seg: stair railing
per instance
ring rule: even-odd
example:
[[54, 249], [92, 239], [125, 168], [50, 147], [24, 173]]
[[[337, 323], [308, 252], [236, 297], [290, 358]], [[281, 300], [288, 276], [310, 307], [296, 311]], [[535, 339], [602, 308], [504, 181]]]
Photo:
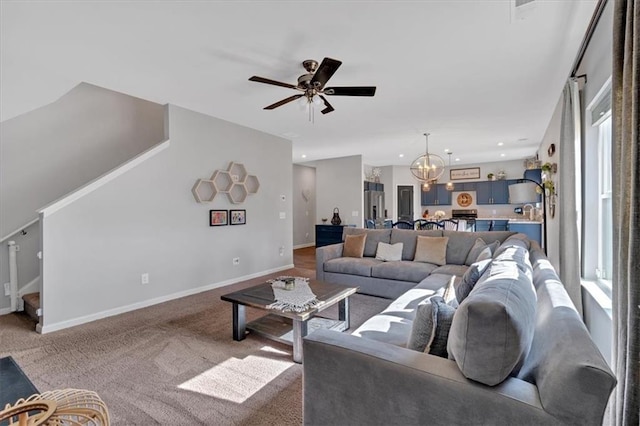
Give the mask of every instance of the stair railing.
[[[10, 290], [11, 312], [17, 311], [18, 307], [18, 279], [17, 256], [17, 252], [19, 251], [19, 247], [12, 239], [7, 242], [9, 249], [9, 276]], [[36, 218], [2, 238], [1, 243], [19, 233], [26, 233], [25, 229], [39, 221], [39, 218]]]

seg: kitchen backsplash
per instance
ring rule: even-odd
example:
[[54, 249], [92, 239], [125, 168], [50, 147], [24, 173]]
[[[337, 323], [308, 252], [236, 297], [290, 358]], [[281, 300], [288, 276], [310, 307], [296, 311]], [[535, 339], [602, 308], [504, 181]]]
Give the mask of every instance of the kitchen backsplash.
[[[515, 219], [522, 218], [524, 216], [514, 213], [514, 208], [522, 206], [518, 205], [480, 205], [472, 207], [478, 210], [478, 218], [513, 218]], [[420, 218], [425, 209], [429, 209], [429, 215], [433, 216], [436, 211], [440, 210], [444, 211], [446, 217], [451, 217], [452, 206], [427, 206], [429, 207], [422, 206], [422, 210], [416, 218], [416, 219]]]

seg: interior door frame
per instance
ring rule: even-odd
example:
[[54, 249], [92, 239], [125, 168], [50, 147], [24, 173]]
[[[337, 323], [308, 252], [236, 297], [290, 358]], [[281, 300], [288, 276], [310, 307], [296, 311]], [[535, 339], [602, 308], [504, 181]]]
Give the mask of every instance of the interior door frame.
[[[397, 185], [397, 220], [404, 220], [413, 221], [414, 215], [415, 214], [414, 209], [414, 185]], [[401, 193], [406, 190], [410, 190], [410, 198], [409, 202], [410, 210], [410, 216], [408, 217], [401, 215], [401, 204], [402, 198]]]

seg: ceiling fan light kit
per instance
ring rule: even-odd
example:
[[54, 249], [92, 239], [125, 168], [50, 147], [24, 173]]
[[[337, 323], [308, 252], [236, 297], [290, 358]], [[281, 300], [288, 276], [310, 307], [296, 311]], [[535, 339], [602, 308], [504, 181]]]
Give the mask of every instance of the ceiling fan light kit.
[[325, 108], [321, 110], [321, 114], [326, 114], [335, 110], [324, 96], [365, 96], [370, 97], [375, 95], [376, 87], [370, 86], [324, 87], [329, 79], [330, 79], [343, 62], [331, 58], [325, 57], [319, 65], [317, 61], [310, 59], [303, 61], [302, 64], [307, 73], [300, 76], [297, 81], [296, 85], [281, 82], [261, 77], [255, 76], [250, 77], [249, 81], [264, 83], [297, 90], [303, 93], [291, 96], [268, 106], [264, 107], [265, 110], [272, 110], [295, 100], [299, 99], [300, 105], [309, 107], [320, 106], [324, 104]]

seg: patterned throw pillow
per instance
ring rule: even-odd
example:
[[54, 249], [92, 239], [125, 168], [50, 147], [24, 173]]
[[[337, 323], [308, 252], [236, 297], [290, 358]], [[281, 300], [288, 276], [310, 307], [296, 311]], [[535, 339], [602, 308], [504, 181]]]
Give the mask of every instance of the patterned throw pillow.
[[362, 258], [364, 250], [366, 238], [367, 234], [362, 234], [358, 235], [346, 235], [344, 243], [343, 252], [343, 257], [349, 257]]
[[490, 258], [472, 264], [463, 276], [461, 280], [455, 283], [455, 292], [458, 303], [461, 303], [469, 294], [475, 285], [492, 261], [492, 259]]
[[403, 243], [389, 244], [383, 242], [379, 242], [378, 245], [375, 258], [379, 260], [386, 261], [399, 261], [402, 259]]
[[442, 296], [434, 295], [425, 300], [418, 305], [407, 347], [410, 349], [423, 352], [442, 357], [448, 357], [447, 348], [447, 343], [449, 331], [455, 311], [454, 307], [447, 305]]

